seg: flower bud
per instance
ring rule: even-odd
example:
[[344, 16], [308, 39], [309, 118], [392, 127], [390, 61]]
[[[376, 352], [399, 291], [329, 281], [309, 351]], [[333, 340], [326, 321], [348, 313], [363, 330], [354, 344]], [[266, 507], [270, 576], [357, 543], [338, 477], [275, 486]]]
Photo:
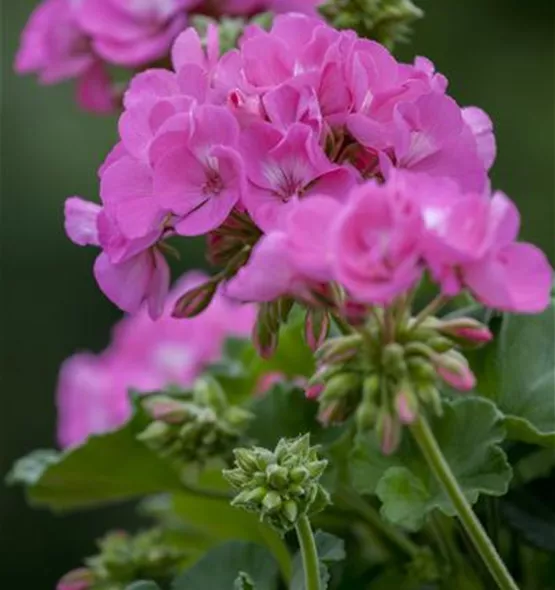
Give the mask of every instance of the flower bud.
[[280, 495], [277, 491], [269, 491], [265, 496], [262, 501], [262, 505], [265, 510], [270, 513], [275, 512], [281, 508], [282, 503], [282, 499]]
[[398, 343], [392, 343], [384, 346], [382, 353], [382, 364], [384, 369], [388, 374], [397, 375], [403, 372], [405, 365], [404, 357], [405, 355], [405, 351], [402, 345]]
[[493, 336], [488, 327], [480, 322], [472, 318], [457, 318], [457, 319], [440, 322], [437, 330], [446, 335], [450, 336], [459, 340], [463, 343], [474, 344], [484, 344], [492, 340]]
[[416, 420], [418, 409], [418, 403], [417, 399], [408, 383], [406, 383], [397, 393], [394, 401], [397, 414], [402, 424], [411, 424]]
[[147, 426], [146, 429], [137, 435], [137, 439], [143, 442], [152, 448], [157, 448], [165, 444], [171, 436], [172, 429], [167, 423], [160, 421], [154, 421]]
[[355, 415], [357, 427], [360, 432], [364, 432], [371, 429], [375, 425], [376, 419], [378, 412], [378, 407], [371, 401], [363, 401], [358, 407]]
[[[294, 527], [300, 515], [310, 515], [324, 508], [329, 502], [329, 495], [320, 487], [319, 480], [328, 462], [318, 459], [317, 447], [311, 447], [309, 434], [293, 439], [281, 439], [273, 452], [259, 447], [248, 449], [236, 449], [236, 468], [223, 471], [223, 475], [238, 492], [232, 503], [258, 515], [271, 526], [282, 534]], [[245, 457], [269, 456], [269, 460], [254, 472], [250, 461], [244, 461]]]
[[197, 404], [212, 408], [217, 414], [221, 413], [226, 409], [228, 404], [226, 396], [220, 384], [212, 377], [205, 375], [194, 382], [193, 389], [194, 399]]
[[380, 377], [376, 374], [372, 374], [364, 379], [362, 388], [363, 394], [363, 398], [364, 402], [368, 403], [373, 401], [378, 394], [380, 390]]
[[430, 361], [423, 358], [414, 356], [408, 359], [407, 364], [410, 376], [412, 380], [418, 383], [429, 383], [434, 381], [437, 375], [435, 368]]
[[305, 393], [305, 395], [307, 399], [317, 399], [323, 391], [324, 389], [324, 385], [320, 383], [317, 384], [306, 386]]
[[266, 472], [267, 478], [269, 482], [274, 488], [279, 489], [286, 487], [288, 480], [288, 471], [287, 469], [276, 464], [271, 464], [266, 468]]
[[189, 410], [186, 404], [172, 397], [160, 395], [145, 398], [142, 404], [144, 408], [152, 418], [169, 424], [182, 422], [189, 414]]
[[444, 353], [454, 348], [454, 343], [449, 339], [437, 335], [427, 341], [427, 345], [434, 351], [438, 353]]
[[307, 311], [305, 316], [304, 333], [305, 340], [307, 344], [312, 351], [316, 351], [325, 341], [329, 332], [330, 324], [330, 319], [327, 310], [320, 308], [312, 308]]
[[470, 391], [476, 386], [476, 379], [465, 358], [461, 355], [452, 351], [452, 352], [441, 355], [434, 359], [436, 368], [439, 376], [447, 383], [451, 386], [461, 391]]
[[249, 449], [243, 448], [238, 448], [233, 450], [233, 454], [236, 462], [241, 469], [246, 472], [254, 472], [259, 468], [258, 463], [253, 453]]
[[326, 383], [325, 388], [320, 397], [323, 402], [327, 402], [346, 397], [350, 392], [359, 388], [361, 384], [361, 380], [358, 374], [350, 372], [336, 374]]
[[362, 338], [360, 334], [354, 334], [352, 335], [335, 338], [328, 340], [321, 345], [315, 353], [316, 358], [319, 364], [332, 365], [338, 363], [342, 363], [354, 357], [358, 354], [362, 342]]
[[174, 306], [172, 317], [177, 318], [191, 318], [196, 316], [203, 312], [210, 304], [216, 292], [218, 285], [218, 281], [210, 280], [188, 291], [178, 299]]
[[254, 346], [260, 356], [265, 359], [271, 358], [278, 346], [279, 334], [278, 329], [271, 329], [263, 322], [258, 319], [253, 329], [252, 340]]
[[386, 408], [382, 408], [378, 416], [376, 428], [382, 452], [385, 455], [392, 455], [397, 449], [401, 440], [401, 432], [402, 434], [400, 423]]
[[59, 582], [55, 590], [89, 590], [94, 585], [94, 577], [91, 571], [85, 568], [81, 568], [72, 571], [65, 575]]
[[441, 402], [441, 397], [439, 391], [434, 385], [430, 384], [418, 388], [418, 395], [421, 400], [425, 403], [431, 406], [435, 414], [439, 416], [443, 415], [443, 410]]

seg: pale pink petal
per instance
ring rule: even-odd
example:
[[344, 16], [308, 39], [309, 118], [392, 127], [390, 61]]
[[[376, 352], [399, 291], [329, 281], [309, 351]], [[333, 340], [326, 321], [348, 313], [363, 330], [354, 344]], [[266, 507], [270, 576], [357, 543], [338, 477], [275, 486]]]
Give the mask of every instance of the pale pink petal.
[[98, 246], [99, 242], [97, 224], [98, 216], [101, 210], [100, 206], [94, 203], [84, 200], [79, 197], [70, 197], [65, 202], [64, 208], [65, 218], [65, 229], [66, 233], [72, 242], [81, 246], [91, 245]]

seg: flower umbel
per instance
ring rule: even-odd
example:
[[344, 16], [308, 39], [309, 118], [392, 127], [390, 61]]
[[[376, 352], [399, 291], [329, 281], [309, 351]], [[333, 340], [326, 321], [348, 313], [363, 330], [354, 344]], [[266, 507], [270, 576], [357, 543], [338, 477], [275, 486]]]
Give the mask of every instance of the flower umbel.
[[330, 502], [330, 497], [319, 481], [327, 466], [327, 461], [319, 458], [317, 446], [310, 446], [310, 435], [306, 434], [294, 439], [281, 439], [273, 451], [259, 447], [235, 449], [235, 468], [223, 472], [224, 476], [238, 492], [231, 505], [259, 514], [261, 519], [281, 534], [291, 530], [302, 516], [310, 516], [324, 509]]

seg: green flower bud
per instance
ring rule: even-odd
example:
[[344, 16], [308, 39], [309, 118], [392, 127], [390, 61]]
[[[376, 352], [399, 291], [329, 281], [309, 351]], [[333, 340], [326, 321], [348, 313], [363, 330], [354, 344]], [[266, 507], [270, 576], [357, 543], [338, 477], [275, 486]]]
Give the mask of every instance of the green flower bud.
[[[238, 492], [232, 503], [258, 515], [271, 526], [282, 534], [294, 527], [300, 514], [310, 515], [324, 508], [329, 502], [329, 495], [321, 487], [319, 480], [328, 462], [318, 458], [316, 447], [310, 447], [310, 438], [308, 434], [294, 439], [281, 439], [273, 452], [259, 447], [235, 450], [236, 464], [234, 469], [224, 471], [223, 475]], [[256, 465], [255, 457], [264, 457], [263, 465]]]
[[360, 375], [350, 372], [336, 374], [327, 382], [323, 391], [320, 396], [320, 400], [325, 403], [334, 400], [340, 399], [346, 397], [351, 392], [360, 388], [361, 384], [361, 380]]
[[266, 469], [266, 475], [269, 482], [272, 487], [279, 489], [286, 487], [288, 483], [288, 477], [289, 471], [284, 467], [282, 467], [276, 464], [270, 464]]
[[220, 384], [213, 378], [209, 376], [203, 376], [196, 381], [193, 387], [194, 402], [201, 406], [205, 406], [210, 408], [217, 414], [223, 413], [226, 409], [228, 404], [225, 394]]
[[269, 512], [275, 512], [281, 508], [282, 503], [282, 499], [279, 493], [275, 491], [269, 491], [264, 497], [262, 501], [262, 505], [265, 510]]
[[297, 503], [293, 500], [289, 500], [284, 503], [283, 512], [288, 521], [292, 523], [296, 523], [299, 513], [298, 507]]
[[137, 438], [146, 444], [151, 448], [155, 449], [165, 444], [170, 438], [172, 431], [171, 426], [161, 421], [155, 421], [148, 425], [146, 429], [139, 434]]
[[453, 341], [447, 338], [437, 335], [427, 341], [427, 345], [433, 350], [438, 353], [442, 353], [446, 352], [450, 350], [454, 347]]
[[309, 470], [305, 467], [296, 467], [290, 470], [289, 477], [294, 484], [302, 484], [307, 481], [310, 476]]
[[315, 351], [315, 356], [319, 364], [323, 364], [330, 365], [338, 363], [342, 363], [356, 356], [358, 353], [362, 344], [362, 337], [359, 333], [347, 336], [344, 336], [327, 340]]

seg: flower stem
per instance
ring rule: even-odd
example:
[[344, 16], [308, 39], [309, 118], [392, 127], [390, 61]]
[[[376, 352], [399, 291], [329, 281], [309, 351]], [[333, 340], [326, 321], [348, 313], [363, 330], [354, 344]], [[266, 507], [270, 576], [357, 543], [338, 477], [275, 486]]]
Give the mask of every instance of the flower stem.
[[340, 331], [344, 335], [348, 335], [353, 333], [354, 331], [351, 325], [338, 313], [334, 312], [332, 315], [333, 319]]
[[503, 562], [463, 493], [442, 452], [425, 417], [421, 415], [411, 427], [411, 432], [434, 475], [441, 484], [451, 501], [464, 527], [481, 557], [500, 589], [505, 590], [518, 590], [518, 587]]
[[300, 546], [302, 556], [305, 580], [305, 590], [320, 590], [319, 564], [317, 550], [314, 537], [307, 515], [300, 517], [296, 525], [296, 531]]
[[442, 295], [438, 295], [426, 306], [418, 313], [410, 327], [412, 330], [419, 326], [426, 318], [435, 313], [440, 309], [447, 303], [448, 300], [449, 299]]

